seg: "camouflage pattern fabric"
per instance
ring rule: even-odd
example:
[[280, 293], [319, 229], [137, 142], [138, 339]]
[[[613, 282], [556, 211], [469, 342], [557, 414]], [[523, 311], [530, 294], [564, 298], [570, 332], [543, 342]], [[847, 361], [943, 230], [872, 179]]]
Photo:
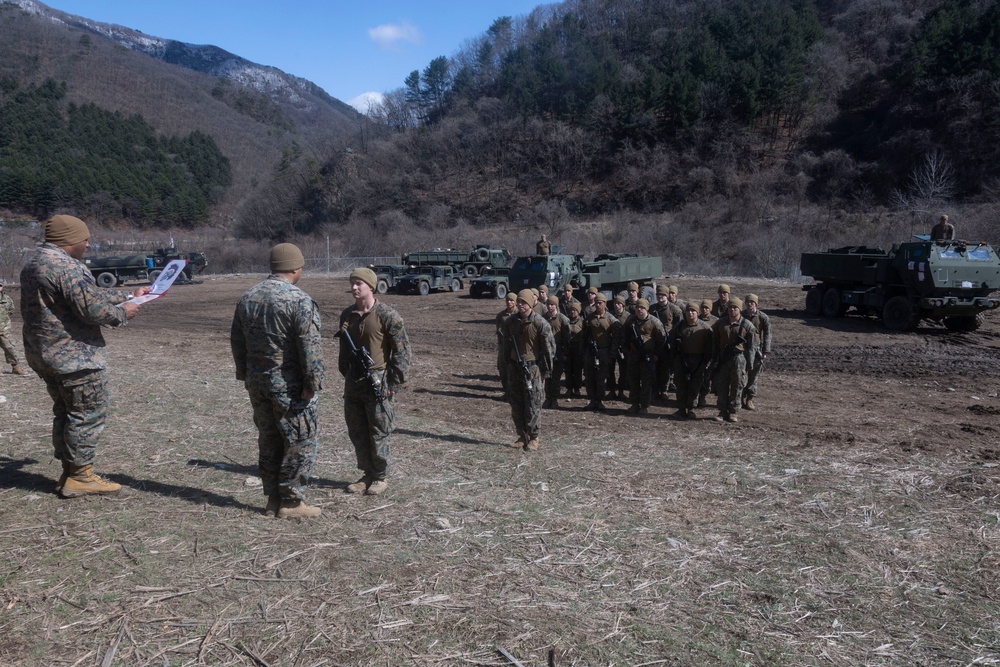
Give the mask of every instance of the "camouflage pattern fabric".
[[315, 397], [309, 401], [276, 394], [257, 388], [249, 388], [248, 392], [253, 411], [253, 419], [258, 431], [259, 472], [263, 485], [263, 493], [268, 496], [277, 495], [287, 499], [305, 499], [305, 488], [309, 480], [318, 449], [318, 402]]
[[509, 362], [508, 367], [508, 380], [509, 384], [508, 393], [512, 417], [516, 432], [527, 441], [540, 437], [540, 420], [542, 411], [543, 389], [538, 365], [534, 363], [529, 364], [530, 379], [526, 379], [522, 367], [516, 362]]
[[325, 368], [322, 358], [321, 321], [319, 309], [311, 297], [282, 275], [271, 275], [244, 293], [238, 302], [231, 327], [230, 338], [237, 379], [242, 380], [248, 392], [258, 433], [259, 466], [265, 496], [278, 494], [287, 499], [302, 499], [318, 449], [317, 399], [302, 401], [303, 390], [321, 391]]
[[12, 331], [11, 317], [14, 311], [14, 303], [12, 298], [4, 292], [0, 290], [0, 335], [10, 335]]
[[[717, 363], [713, 377], [713, 388], [718, 398], [718, 406], [721, 414], [736, 414], [740, 410], [742, 393], [746, 385], [747, 375], [747, 368], [757, 349], [755, 342], [756, 332], [751, 322], [741, 316], [737, 323], [732, 323], [727, 319], [720, 319], [712, 326], [713, 338], [713, 357]], [[746, 342], [740, 343], [735, 341], [741, 336]], [[726, 353], [731, 343], [735, 343], [730, 352]]]
[[55, 458], [77, 466], [92, 465], [95, 461], [97, 444], [105, 426], [109, 403], [109, 395], [106, 370], [99, 369], [78, 371], [66, 374], [50, 373], [42, 376], [49, 394], [53, 401], [52, 441]]
[[321, 390], [325, 370], [320, 333], [321, 322], [319, 308], [312, 298], [282, 275], [271, 275], [245, 293], [238, 302], [232, 323], [230, 334], [231, 349], [236, 367], [236, 379], [244, 381], [247, 389], [258, 389], [272, 393], [299, 398], [304, 388], [315, 392]]
[[694, 409], [700, 396], [700, 391], [705, 383], [705, 374], [712, 355], [712, 333], [710, 327], [701, 320], [696, 320], [692, 326], [682, 319], [671, 332], [674, 348], [672, 355], [673, 376], [676, 387], [679, 407], [688, 410]]
[[[541, 379], [542, 375], [551, 372], [554, 363], [555, 343], [551, 328], [546, 320], [533, 312], [528, 317], [512, 316], [507, 323], [505, 345], [508, 362], [508, 393], [515, 431], [527, 441], [540, 436], [540, 421], [544, 390]], [[517, 360], [517, 352], [527, 361], [529, 377], [525, 377], [524, 369]]]
[[496, 325], [497, 349], [497, 369], [503, 391], [507, 392], [507, 363], [504, 354], [504, 336], [506, 321], [512, 314], [505, 309], [498, 313], [495, 319]]
[[771, 327], [769, 317], [759, 310], [756, 315], [749, 319], [755, 328], [757, 348], [748, 366], [746, 386], [743, 392], [743, 400], [757, 396], [757, 381], [763, 367], [764, 360], [763, 355], [769, 354], [771, 349]]
[[579, 315], [575, 320], [569, 319], [569, 329], [570, 341], [564, 361], [564, 372], [566, 380], [566, 387], [569, 392], [577, 392], [583, 388], [584, 350], [584, 333], [585, 319]]
[[747, 364], [744, 355], [738, 354], [717, 368], [713, 379], [714, 385], [714, 390], [717, 394], [720, 413], [727, 414], [735, 414], [739, 412], [741, 405], [741, 394], [746, 384], [747, 372], [746, 374]]
[[340, 317], [340, 327], [347, 327], [356, 345], [369, 347], [372, 340], [381, 340], [380, 349], [383, 367], [372, 370], [385, 398], [379, 403], [364, 378], [363, 369], [359, 368], [346, 343], [341, 342], [338, 360], [339, 371], [345, 377], [344, 400], [344, 415], [349, 437], [355, 449], [358, 467], [366, 477], [376, 480], [383, 480], [392, 472], [391, 436], [394, 426], [394, 404], [390, 394], [405, 383], [412, 360], [411, 348], [402, 318], [394, 308], [376, 300], [374, 306], [362, 315], [353, 305], [343, 310]]
[[27, 261], [20, 275], [24, 352], [29, 365], [39, 375], [76, 373], [85, 370], [101, 370], [107, 367], [106, 345], [100, 326], [121, 326], [127, 322], [124, 308], [118, 305], [132, 297], [131, 292], [123, 290], [105, 290], [97, 287], [92, 274], [83, 263], [71, 257], [58, 247], [44, 242]]
[[554, 400], [559, 398], [561, 380], [570, 343], [569, 318], [557, 311], [554, 317], [544, 316], [550, 326], [555, 343], [555, 352], [552, 370], [548, 375], [545, 382], [545, 398]]
[[665, 332], [659, 319], [648, 315], [644, 320], [639, 320], [637, 316], [631, 315], [623, 327], [623, 334], [629, 342], [627, 365], [631, 404], [647, 409], [651, 402], [656, 373], [657, 357], [662, 354], [665, 340]]

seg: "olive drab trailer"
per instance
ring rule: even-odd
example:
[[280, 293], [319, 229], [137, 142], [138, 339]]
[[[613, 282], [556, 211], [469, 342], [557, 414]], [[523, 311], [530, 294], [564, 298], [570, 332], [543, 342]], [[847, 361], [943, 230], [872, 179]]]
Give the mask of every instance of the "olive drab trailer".
[[84, 258], [84, 263], [93, 274], [99, 287], [109, 288], [122, 285], [127, 281], [145, 281], [154, 282], [166, 265], [172, 260], [181, 259], [187, 260], [179, 282], [191, 282], [194, 276], [204, 271], [208, 263], [206, 256], [200, 252], [180, 253], [173, 247], [156, 249], [153, 253], [110, 257]]
[[914, 329], [921, 320], [941, 321], [951, 331], [972, 331], [979, 327], [985, 311], [1000, 307], [1000, 297], [990, 295], [1000, 289], [1000, 258], [988, 243], [953, 240], [933, 240], [918, 235], [918, 240], [895, 245], [887, 252], [878, 247], [850, 246], [817, 253], [803, 253], [800, 264], [802, 274], [813, 277], [817, 282], [803, 287], [806, 292], [805, 310], [810, 315], [833, 318], [843, 316], [852, 308], [859, 313], [881, 317], [888, 329], [898, 331]]

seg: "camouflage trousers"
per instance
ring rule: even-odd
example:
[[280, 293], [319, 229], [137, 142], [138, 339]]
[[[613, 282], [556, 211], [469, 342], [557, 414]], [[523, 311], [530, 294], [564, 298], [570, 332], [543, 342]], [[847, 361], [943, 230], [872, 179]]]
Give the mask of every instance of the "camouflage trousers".
[[497, 368], [502, 388], [506, 394], [508, 386], [507, 373], [507, 365], [503, 353], [503, 346], [501, 345], [497, 355]]
[[571, 346], [567, 349], [567, 353], [564, 362], [564, 372], [566, 380], [566, 387], [569, 392], [583, 388], [583, 378], [584, 356], [583, 350], [578, 346]]
[[105, 370], [86, 370], [67, 374], [56, 374], [43, 377], [48, 392], [53, 401], [52, 441], [55, 458], [77, 466], [90, 465], [94, 463], [98, 441], [105, 427], [109, 403], [109, 393], [107, 383], [107, 374]]
[[632, 405], [637, 405], [647, 409], [651, 403], [656, 372], [656, 359], [645, 360], [644, 355], [630, 351], [627, 361], [628, 365], [628, 375], [630, 398]]
[[8, 335], [0, 333], [0, 347], [3, 351], [6, 363], [12, 366], [17, 366], [19, 363], [12, 341]]
[[529, 362], [530, 381], [526, 381], [525, 375], [520, 364], [511, 361], [508, 365], [509, 400], [511, 405], [512, 417], [517, 434], [529, 440], [540, 436], [540, 419], [542, 411], [543, 393], [541, 378], [537, 365]]
[[685, 355], [677, 354], [673, 362], [673, 380], [676, 386], [678, 406], [682, 409], [691, 410], [696, 407], [704, 382], [706, 367], [703, 355]]
[[303, 401], [297, 397], [291, 400], [289, 396], [258, 389], [248, 389], [255, 424], [258, 430], [259, 470], [265, 496], [279, 495], [287, 499], [305, 499], [305, 490], [316, 458], [318, 445], [318, 400]]
[[761, 354], [757, 353], [754, 357], [753, 362], [748, 366], [746, 385], [742, 393], [743, 399], [752, 398], [757, 395], [757, 380], [763, 367], [763, 358]]
[[590, 401], [603, 402], [607, 385], [607, 375], [610, 368], [610, 348], [598, 348], [596, 355], [592, 349], [587, 349], [585, 357], [585, 376], [587, 396]]
[[673, 366], [671, 362], [669, 354], [660, 354], [657, 358], [655, 373], [656, 374], [654, 390], [659, 394], [667, 392], [671, 382], [677, 383], [673, 378]]
[[616, 351], [613, 349], [609, 351], [609, 360], [606, 385], [608, 393], [614, 396], [616, 392], [627, 390], [627, 367], [625, 361], [619, 357]]
[[747, 381], [747, 365], [745, 356], [741, 353], [719, 366], [715, 372], [713, 380], [714, 388], [718, 398], [718, 406], [721, 414], [735, 414], [740, 411], [742, 393]]
[[[380, 405], [369, 387], [349, 378], [345, 380], [344, 403], [344, 413], [348, 435], [354, 447], [358, 467], [366, 477], [375, 480], [385, 479], [390, 473], [392, 468], [391, 447], [391, 436], [394, 426], [394, 411], [393, 400], [387, 396]], [[381, 370], [373, 372], [381, 375]], [[384, 381], [384, 377], [379, 377], [380, 381]]]
[[564, 363], [560, 359], [559, 355], [553, 360], [553, 367], [552, 371], [546, 379], [545, 384], [545, 400], [555, 400], [559, 398], [561, 381], [564, 367]]

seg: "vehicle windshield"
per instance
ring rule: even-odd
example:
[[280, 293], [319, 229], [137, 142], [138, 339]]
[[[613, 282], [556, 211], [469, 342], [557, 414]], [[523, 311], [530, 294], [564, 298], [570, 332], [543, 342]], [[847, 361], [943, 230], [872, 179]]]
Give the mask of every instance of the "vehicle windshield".
[[988, 261], [991, 259], [989, 249], [987, 246], [968, 247], [964, 248], [954, 246], [950, 246], [940, 251], [940, 257], [944, 259], [959, 259], [964, 256], [971, 261]]

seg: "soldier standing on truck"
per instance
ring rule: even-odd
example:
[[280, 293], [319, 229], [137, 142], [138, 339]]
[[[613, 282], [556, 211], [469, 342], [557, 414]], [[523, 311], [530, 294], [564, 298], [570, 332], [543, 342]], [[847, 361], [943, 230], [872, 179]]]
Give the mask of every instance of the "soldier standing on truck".
[[949, 221], [949, 216], [946, 214], [942, 214], [938, 223], [934, 225], [931, 231], [931, 240], [953, 240], [955, 237], [955, 227]]
[[512, 419], [519, 438], [510, 446], [530, 450], [539, 450], [540, 426], [545, 379], [552, 370], [555, 342], [548, 322], [532, 310], [533, 293], [525, 288], [519, 292], [517, 298], [517, 314], [507, 319], [505, 335], [505, 356], [508, 361], [509, 402], [511, 406]]
[[556, 347], [552, 370], [545, 382], [545, 401], [542, 408], [558, 408], [558, 401], [561, 379], [569, 347], [570, 335], [570, 326], [569, 319], [558, 311], [559, 299], [553, 295], [547, 298], [546, 306], [547, 310], [545, 318], [551, 328]]
[[751, 322], [742, 316], [742, 302], [737, 298], [729, 298], [727, 306], [727, 316], [718, 320], [713, 326], [713, 357], [716, 362], [713, 381], [715, 392], [718, 398], [719, 415], [715, 417], [715, 421], [738, 422], [737, 414], [740, 410], [742, 393], [746, 383], [748, 366], [754, 357], [756, 333]]
[[394, 395], [406, 381], [411, 361], [411, 348], [402, 318], [394, 308], [376, 299], [374, 293], [377, 283], [376, 273], [366, 268], [357, 268], [349, 276], [354, 305], [342, 310], [339, 329], [347, 331], [359, 350], [366, 350], [370, 356], [365, 368], [359, 368], [359, 361], [345, 341], [341, 341], [338, 367], [345, 379], [344, 396], [344, 413], [348, 434], [356, 453], [358, 467], [363, 473], [360, 479], [346, 487], [346, 492], [354, 494], [378, 495], [386, 492], [392, 467], [390, 440], [394, 424]]
[[752, 412], [755, 408], [753, 400], [757, 393], [757, 380], [763, 368], [771, 348], [771, 327], [769, 317], [758, 309], [758, 298], [756, 294], [750, 293], [745, 297], [745, 308], [743, 316], [754, 325], [755, 333], [755, 345], [756, 351], [748, 368], [746, 386], [742, 394], [742, 407]]
[[504, 356], [504, 339], [507, 319], [517, 312], [516, 305], [516, 294], [510, 291], [506, 296], [506, 308], [498, 313], [495, 319], [496, 326], [497, 346], [497, 367], [503, 391], [503, 400], [508, 400], [508, 394], [507, 362]]
[[606, 408], [603, 403], [607, 381], [607, 373], [610, 368], [610, 355], [613, 342], [615, 318], [606, 312], [607, 297], [602, 293], [597, 293], [595, 301], [595, 315], [585, 324], [584, 344], [586, 387], [589, 401], [584, 410], [602, 411]]
[[543, 232], [540, 239], [536, 244], [536, 255], [547, 255], [551, 254], [551, 243], [547, 239], [545, 234]]
[[657, 357], [664, 352], [665, 332], [661, 321], [649, 315], [649, 302], [641, 297], [635, 304], [635, 313], [630, 316], [623, 327], [624, 335], [629, 342], [628, 361], [628, 371], [631, 405], [627, 411], [631, 414], [647, 414], [652, 397]]
[[9, 337], [12, 332], [11, 317], [14, 311], [14, 303], [11, 297], [4, 292], [4, 283], [0, 280], [0, 347], [3, 351], [6, 363], [10, 364], [12, 368], [12, 373], [18, 375], [26, 375], [26, 371], [21, 367], [12, 342]]

